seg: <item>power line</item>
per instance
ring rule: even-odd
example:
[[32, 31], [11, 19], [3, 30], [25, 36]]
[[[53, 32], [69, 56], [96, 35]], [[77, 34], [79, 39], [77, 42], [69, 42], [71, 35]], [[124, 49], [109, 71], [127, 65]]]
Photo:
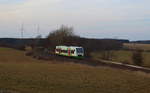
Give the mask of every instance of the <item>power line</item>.
[[21, 27], [21, 37], [23, 40], [24, 34], [24, 24], [22, 24]]
[[41, 26], [37, 25], [37, 36], [40, 35], [40, 27]]

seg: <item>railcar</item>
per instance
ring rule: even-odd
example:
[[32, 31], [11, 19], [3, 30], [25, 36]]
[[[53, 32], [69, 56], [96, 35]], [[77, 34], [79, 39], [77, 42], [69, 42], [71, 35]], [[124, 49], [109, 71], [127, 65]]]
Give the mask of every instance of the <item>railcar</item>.
[[56, 46], [55, 53], [57, 55], [65, 56], [79, 58], [83, 58], [84, 56], [84, 48], [83, 47], [73, 46]]

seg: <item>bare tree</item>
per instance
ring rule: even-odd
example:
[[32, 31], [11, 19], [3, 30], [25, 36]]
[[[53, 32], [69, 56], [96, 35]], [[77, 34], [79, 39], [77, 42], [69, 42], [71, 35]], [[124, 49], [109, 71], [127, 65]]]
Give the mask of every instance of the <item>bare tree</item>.
[[73, 29], [72, 27], [63, 26], [62, 25], [59, 29], [55, 30], [48, 35], [47, 39], [49, 44], [51, 48], [53, 48], [58, 45], [72, 45], [74, 43], [73, 38], [76, 37], [78, 37], [74, 34]]

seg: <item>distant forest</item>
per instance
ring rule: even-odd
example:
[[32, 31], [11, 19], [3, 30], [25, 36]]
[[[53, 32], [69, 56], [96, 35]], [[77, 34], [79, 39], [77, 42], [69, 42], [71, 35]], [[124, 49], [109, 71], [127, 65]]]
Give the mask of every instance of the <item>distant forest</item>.
[[96, 51], [114, 50], [118, 50], [122, 48], [123, 47], [123, 43], [127, 43], [131, 42], [129, 40], [119, 39], [97, 39], [85, 38], [75, 35], [72, 28], [70, 27], [63, 26], [58, 29], [55, 30], [50, 33], [49, 34], [46, 38], [42, 38], [39, 36], [36, 38], [21, 38], [23, 39], [15, 38], [0, 38], [0, 46], [3, 47], [15, 48], [16, 49], [24, 50], [26, 46], [29, 46], [33, 48], [34, 49], [36, 47], [43, 47], [49, 49], [50, 51], [54, 51], [55, 47], [58, 45], [76, 46], [82, 46], [85, 50], [88, 53]]
[[[22, 39], [18, 38], [0, 38], [0, 47], [6, 47], [20, 49], [24, 48], [26, 46], [34, 46], [37, 41], [41, 43], [40, 44], [39, 46], [41, 46], [45, 47], [46, 39], [47, 38], [42, 38], [38, 40], [35, 38], [26, 38]], [[97, 49], [99, 47], [103, 48], [104, 49], [108, 49], [106, 48], [110, 49], [113, 49], [114, 46], [116, 46], [115, 49], [117, 49], [121, 47], [122, 43], [129, 43], [129, 40], [113, 39], [93, 39], [85, 38], [81, 38], [77, 41], [80, 42], [85, 42], [85, 45], [91, 45], [91, 47]], [[50, 48], [50, 45], [49, 46]]]

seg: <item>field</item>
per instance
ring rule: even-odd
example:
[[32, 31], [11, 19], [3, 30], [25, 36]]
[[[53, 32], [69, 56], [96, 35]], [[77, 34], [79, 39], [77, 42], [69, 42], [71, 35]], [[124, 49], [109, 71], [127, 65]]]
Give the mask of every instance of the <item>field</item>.
[[[118, 50], [110, 51], [110, 52], [112, 55], [111, 61], [119, 62], [124, 63], [126, 63], [134, 65], [133, 61], [132, 60], [132, 51], [129, 50], [132, 49], [139, 49], [144, 50], [143, 55], [142, 53], [143, 57], [143, 62], [142, 66], [146, 67], [150, 67], [150, 44], [134, 44], [132, 43], [128, 44], [130, 43], [125, 43], [124, 46], [124, 48], [128, 49], [126, 50]], [[101, 60], [103, 55], [103, 52], [95, 52], [93, 53], [92, 54], [93, 58], [99, 60]]]
[[24, 52], [6, 48], [0, 48], [0, 92], [4, 93], [6, 93], [2, 91], [9, 91], [9, 93], [149, 93], [150, 91], [150, 75], [145, 73], [140, 72], [136, 72], [106, 67], [94, 67], [85, 65], [70, 63], [64, 63], [52, 61], [46, 61], [36, 60], [31, 58], [24, 55]]
[[[126, 63], [134, 65], [133, 61], [132, 60], [132, 52], [130, 51], [124, 50], [120, 50], [118, 51], [111, 51], [112, 55], [112, 57], [111, 61], [117, 62]], [[142, 66], [146, 67], [150, 67], [150, 52], [143, 52], [143, 60], [144, 58]], [[92, 56], [95, 58], [93, 59], [101, 60], [102, 58], [103, 53], [99, 52], [95, 52], [97, 53], [92, 53]]]
[[147, 51], [150, 51], [150, 44], [143, 44], [131, 43], [124, 43], [124, 47], [128, 49], [139, 49]]

